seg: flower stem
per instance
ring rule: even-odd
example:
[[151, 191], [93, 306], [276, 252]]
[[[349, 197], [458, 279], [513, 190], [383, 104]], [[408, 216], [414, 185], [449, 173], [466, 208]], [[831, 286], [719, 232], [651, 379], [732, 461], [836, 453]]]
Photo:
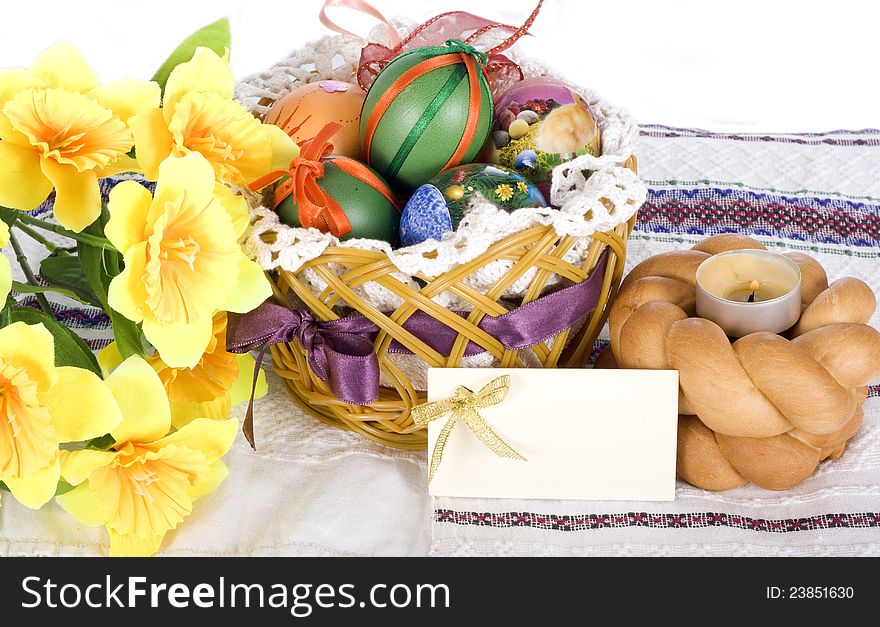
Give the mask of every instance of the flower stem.
[[[35, 276], [19, 243], [14, 232], [10, 232], [10, 243], [16, 255], [16, 259], [20, 266], [29, 284], [36, 286], [38, 285]], [[43, 294], [35, 294], [36, 300], [44, 313], [54, 318], [54, 314], [52, 311], [48, 301]]]
[[109, 248], [114, 248], [108, 239], [86, 233], [76, 233], [56, 224], [41, 219], [35, 218], [25, 213], [18, 215], [18, 221], [46, 230], [50, 231], [71, 239], [87, 244], [103, 248]]
[[17, 222], [15, 226], [24, 233], [28, 235], [32, 239], [43, 245], [50, 253], [54, 253], [59, 247], [35, 230], [23, 224]]

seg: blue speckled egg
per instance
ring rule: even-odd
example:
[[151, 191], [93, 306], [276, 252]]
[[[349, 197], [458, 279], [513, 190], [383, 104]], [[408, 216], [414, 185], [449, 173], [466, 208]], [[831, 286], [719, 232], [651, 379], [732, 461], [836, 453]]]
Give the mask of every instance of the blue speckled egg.
[[455, 230], [468, 211], [473, 197], [477, 194], [508, 212], [527, 207], [547, 207], [546, 201], [536, 186], [512, 169], [492, 164], [467, 164], [444, 171], [416, 190], [405, 207], [401, 216], [399, 231], [402, 246], [409, 246], [431, 239], [440, 240], [445, 233]]
[[453, 230], [453, 224], [442, 192], [432, 184], [424, 184], [416, 189], [402, 213], [399, 228], [400, 239], [402, 246], [409, 246], [432, 238], [440, 241], [443, 234]]

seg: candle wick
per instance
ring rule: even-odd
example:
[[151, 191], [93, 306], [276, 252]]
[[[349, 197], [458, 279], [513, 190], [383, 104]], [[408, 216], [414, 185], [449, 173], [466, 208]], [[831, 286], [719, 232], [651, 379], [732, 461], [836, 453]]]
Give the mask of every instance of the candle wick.
[[748, 298], [747, 302], [751, 303], [755, 302], [756, 298], [756, 292], [760, 287], [760, 282], [757, 280], [752, 280], [749, 286], [751, 293]]

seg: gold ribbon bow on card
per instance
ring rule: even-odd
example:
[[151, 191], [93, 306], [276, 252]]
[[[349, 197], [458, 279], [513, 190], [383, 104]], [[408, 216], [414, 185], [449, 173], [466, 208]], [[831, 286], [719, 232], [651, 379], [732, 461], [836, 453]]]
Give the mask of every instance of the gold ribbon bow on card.
[[526, 461], [524, 457], [498, 436], [477, 410], [498, 404], [505, 398], [510, 388], [510, 375], [503, 375], [491, 381], [476, 393], [464, 386], [458, 386], [453, 396], [444, 400], [428, 402], [413, 408], [411, 413], [414, 423], [419, 426], [425, 426], [430, 422], [451, 412], [451, 416], [441, 430], [433, 449], [429, 473], [429, 482], [431, 481], [442, 460], [443, 451], [456, 422], [463, 422], [479, 440], [497, 455], [508, 458]]

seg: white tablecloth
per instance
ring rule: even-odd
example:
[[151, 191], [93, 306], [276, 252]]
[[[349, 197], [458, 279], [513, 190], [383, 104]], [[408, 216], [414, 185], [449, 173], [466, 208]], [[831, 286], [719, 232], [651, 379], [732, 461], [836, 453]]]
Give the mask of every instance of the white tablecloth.
[[[880, 554], [880, 400], [876, 386], [867, 402], [864, 427], [841, 460], [823, 464], [815, 476], [792, 491], [778, 493], [747, 487], [717, 495], [680, 484], [673, 503], [634, 503], [439, 499], [434, 503], [426, 496], [426, 454], [393, 450], [318, 423], [293, 406], [277, 377], [270, 376], [271, 394], [256, 404], [258, 451], [252, 451], [240, 436], [227, 457], [231, 475], [220, 489], [196, 503], [195, 512], [163, 544], [161, 555], [574, 555], [597, 554], [650, 555], [809, 555]], [[757, 232], [763, 241], [817, 255], [833, 279], [851, 273], [880, 288], [880, 143], [879, 133], [752, 137], [714, 135], [659, 127], [645, 127], [639, 150], [641, 172], [652, 188], [643, 216], [651, 216], [632, 236], [629, 265], [659, 252], [684, 247], [732, 223], [745, 232]], [[37, 512], [26, 510], [6, 494], [0, 512], [0, 555], [102, 555], [108, 542], [104, 530], [81, 528], [54, 503]], [[90, 313], [74, 310], [62, 311], [88, 339], [106, 337], [106, 329], [94, 325]], [[767, 228], [754, 217], [763, 210], [792, 217], [782, 229]], [[797, 217], [812, 212], [829, 219], [819, 232], [798, 224]], [[834, 238], [834, 215], [855, 221], [854, 234]]]

